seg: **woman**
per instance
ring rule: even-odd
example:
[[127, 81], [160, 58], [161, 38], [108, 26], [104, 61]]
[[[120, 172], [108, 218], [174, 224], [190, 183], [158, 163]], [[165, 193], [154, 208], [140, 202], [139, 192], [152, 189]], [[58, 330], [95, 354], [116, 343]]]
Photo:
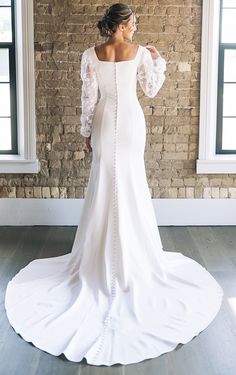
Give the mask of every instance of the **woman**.
[[79, 226], [77, 230], [71, 253], [62, 256], [34, 260], [24, 268], [8, 283], [5, 302], [8, 318], [16, 332], [39, 348], [55, 355], [63, 353], [69, 360], [79, 362], [85, 357], [89, 364], [96, 365], [128, 364], [155, 357], [172, 350], [180, 343], [186, 343], [209, 325], [216, 315], [221, 305], [223, 290], [207, 270], [195, 261], [180, 253], [163, 250], [145, 174], [144, 153], [146, 135], [145, 118], [136, 93], [137, 80], [145, 94], [151, 98], [158, 93], [165, 79], [166, 63], [154, 46], [141, 46], [131, 42], [136, 26], [136, 16], [127, 4], [118, 3], [111, 6], [97, 25], [102, 36], [108, 37], [103, 45], [90, 47], [83, 52], [81, 63], [82, 93], [81, 134], [86, 137], [87, 146], [92, 153], [92, 162], [87, 189]]

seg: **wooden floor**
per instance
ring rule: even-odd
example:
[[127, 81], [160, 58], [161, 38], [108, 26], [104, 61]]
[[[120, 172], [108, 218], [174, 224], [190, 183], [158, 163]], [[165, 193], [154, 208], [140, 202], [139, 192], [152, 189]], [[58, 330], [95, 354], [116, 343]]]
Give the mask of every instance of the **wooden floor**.
[[224, 300], [219, 313], [215, 319], [209, 326], [190, 342], [184, 345], [180, 345], [173, 351], [152, 359], [148, 359], [140, 363], [123, 366], [118, 364], [109, 367], [88, 365], [85, 359], [79, 363], [68, 361], [63, 354], [56, 357], [38, 349], [34, 345], [23, 340], [10, 325], [7, 319], [4, 306], [4, 299], [5, 291], [8, 281], [23, 267], [33, 259], [65, 254], [70, 252], [77, 227], [47, 226], [29, 226], [11, 227], [0, 227], [0, 303], [0, 375], [70, 375], [74, 374], [89, 375], [93, 374], [100, 375], [135, 375], [236, 375], [236, 227], [232, 226], [205, 227], [160, 227], [159, 229], [164, 249], [170, 251], [178, 251], [194, 259], [207, 268], [224, 289]]

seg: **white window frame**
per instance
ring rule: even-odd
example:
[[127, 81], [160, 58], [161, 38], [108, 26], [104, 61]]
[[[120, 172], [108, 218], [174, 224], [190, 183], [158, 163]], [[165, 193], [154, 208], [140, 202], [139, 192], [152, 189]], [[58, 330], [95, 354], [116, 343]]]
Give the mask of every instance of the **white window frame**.
[[17, 155], [9, 154], [0, 154], [0, 173], [38, 173], [40, 165], [36, 155], [36, 140], [35, 117], [35, 98], [34, 43], [34, 22], [33, 1], [25, 0], [17, 0], [15, 3], [15, 24], [16, 52], [16, 76], [17, 108], [17, 118], [18, 148], [19, 152]]
[[217, 112], [218, 58], [219, 48], [220, 6], [220, 0], [203, 0], [202, 19], [201, 59], [201, 71], [200, 94], [200, 117], [199, 140], [199, 155], [196, 164], [196, 174], [207, 174], [212, 173], [216, 174], [231, 173], [236, 173], [236, 155], [224, 154], [215, 154], [216, 134]]

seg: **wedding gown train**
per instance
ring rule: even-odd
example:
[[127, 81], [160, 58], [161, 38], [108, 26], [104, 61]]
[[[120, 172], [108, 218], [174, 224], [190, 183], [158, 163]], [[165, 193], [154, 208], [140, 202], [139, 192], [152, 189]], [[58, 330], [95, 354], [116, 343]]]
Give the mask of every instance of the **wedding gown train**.
[[8, 283], [5, 296], [5, 308], [11, 326], [26, 340], [42, 350], [57, 356], [63, 353], [71, 361], [79, 362], [85, 357], [89, 364], [96, 365], [129, 364], [155, 357], [172, 350], [180, 343], [185, 344], [207, 327], [215, 317], [221, 306], [223, 294], [222, 288], [208, 271], [197, 262], [181, 253], [163, 250], [145, 173], [144, 154], [146, 135], [144, 115], [136, 94], [137, 80], [147, 96], [154, 97], [162, 86], [165, 79], [166, 62], [161, 56], [153, 60], [149, 51], [139, 44], [135, 59], [116, 62], [99, 60], [93, 46], [84, 51], [81, 62], [82, 94], [81, 134], [87, 137], [91, 134], [93, 153], [90, 175], [79, 225], [77, 229], [71, 252], [65, 255], [33, 260], [18, 272]]

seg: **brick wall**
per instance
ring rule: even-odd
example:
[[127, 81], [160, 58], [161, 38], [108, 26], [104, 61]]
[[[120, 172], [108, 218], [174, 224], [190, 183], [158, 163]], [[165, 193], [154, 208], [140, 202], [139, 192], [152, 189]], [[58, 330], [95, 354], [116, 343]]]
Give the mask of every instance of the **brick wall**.
[[[80, 0], [34, 0], [35, 44], [36, 108], [37, 143], [37, 154], [42, 167], [38, 174], [0, 174], [0, 197], [83, 198], [86, 190], [92, 156], [87, 150], [83, 137], [79, 134], [80, 98], [81, 83], [80, 78], [80, 60], [82, 51], [90, 46], [105, 41], [99, 34], [95, 23], [103, 14], [106, 7], [116, 1], [106, 1], [105, 8], [102, 1]], [[153, 198], [236, 198], [236, 175], [196, 175], [195, 171], [198, 152], [200, 70], [201, 0], [133, 0], [128, 3], [133, 7], [139, 21], [138, 30], [134, 36], [133, 42], [144, 45], [148, 42], [155, 45], [167, 62], [166, 80], [161, 90], [154, 99], [146, 98], [139, 87], [138, 95], [145, 114], [147, 126], [147, 135], [145, 155], [145, 163], [149, 187]]]

